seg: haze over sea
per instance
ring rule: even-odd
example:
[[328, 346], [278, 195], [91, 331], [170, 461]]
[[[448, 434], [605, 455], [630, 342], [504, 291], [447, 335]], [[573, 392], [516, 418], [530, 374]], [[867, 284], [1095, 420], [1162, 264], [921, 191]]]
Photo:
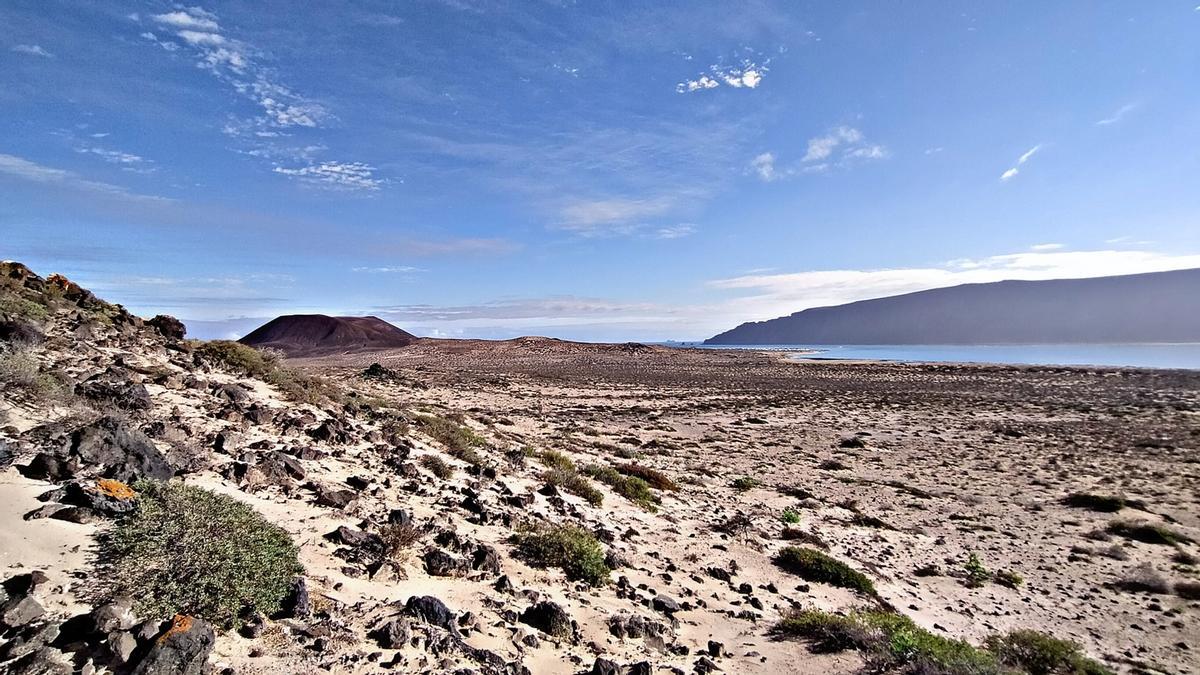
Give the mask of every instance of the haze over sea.
[[811, 359], [871, 360], [923, 362], [990, 363], [995, 364], [1105, 366], [1182, 369], [1200, 369], [1200, 343], [1114, 344], [1015, 344], [993, 345], [699, 345], [691, 343], [676, 343], [676, 346], [699, 347], [707, 349], [731, 349], [796, 351], [792, 358], [804, 360]]

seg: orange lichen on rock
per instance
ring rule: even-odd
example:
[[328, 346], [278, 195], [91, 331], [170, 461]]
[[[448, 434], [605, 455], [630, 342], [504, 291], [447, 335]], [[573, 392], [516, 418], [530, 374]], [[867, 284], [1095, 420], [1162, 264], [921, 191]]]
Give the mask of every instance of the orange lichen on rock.
[[158, 638], [158, 642], [162, 643], [172, 636], [181, 633], [188, 631], [191, 627], [193, 623], [193, 618], [188, 615], [177, 614], [173, 617], [171, 627]]
[[127, 500], [136, 497], [137, 493], [129, 486], [119, 481], [110, 479], [100, 479], [96, 481], [95, 489], [98, 493], [120, 500]]

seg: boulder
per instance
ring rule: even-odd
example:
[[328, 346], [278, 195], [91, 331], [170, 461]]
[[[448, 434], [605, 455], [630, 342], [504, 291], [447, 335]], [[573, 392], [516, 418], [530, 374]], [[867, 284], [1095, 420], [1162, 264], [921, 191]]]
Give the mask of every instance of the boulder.
[[433, 576], [457, 576], [462, 574], [468, 569], [465, 561], [439, 548], [431, 548], [423, 557], [427, 573]]
[[310, 597], [305, 578], [298, 576], [293, 580], [288, 594], [281, 603], [281, 610], [278, 616], [282, 618], [300, 618], [309, 616], [312, 610]]
[[212, 627], [201, 619], [183, 615], [176, 615], [169, 628], [156, 639], [150, 649], [131, 671], [133, 675], [201, 675], [205, 670], [208, 657], [212, 650], [215, 640], [215, 635]]
[[543, 601], [527, 608], [520, 616], [520, 621], [554, 637], [569, 639], [574, 639], [576, 634], [576, 625], [567, 612], [559, 605], [551, 601]]
[[182, 322], [172, 316], [166, 315], [157, 315], [145, 323], [153, 328], [162, 336], [174, 340], [180, 340], [184, 338], [186, 334], [186, 328]]
[[149, 438], [117, 417], [105, 416], [96, 421], [79, 427], [61, 439], [59, 447], [39, 453], [22, 472], [28, 477], [52, 481], [68, 480], [78, 475], [110, 478], [129, 484], [140, 478], [167, 480], [174, 474], [173, 468]]
[[426, 623], [440, 627], [455, 635], [459, 635], [454, 613], [438, 598], [431, 596], [412, 596], [407, 600], [404, 611], [407, 615], [417, 618]]
[[402, 618], [394, 618], [383, 625], [375, 631], [374, 636], [380, 647], [387, 649], [403, 649], [411, 639], [412, 635], [411, 627], [408, 621]]

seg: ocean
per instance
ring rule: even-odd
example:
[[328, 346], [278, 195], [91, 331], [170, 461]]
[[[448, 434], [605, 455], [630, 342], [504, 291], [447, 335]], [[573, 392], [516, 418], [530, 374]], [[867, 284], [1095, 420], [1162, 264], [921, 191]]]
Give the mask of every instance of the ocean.
[[736, 349], [796, 351], [792, 358], [801, 359], [877, 360], [911, 362], [943, 362], [1036, 365], [1114, 366], [1172, 369], [1200, 369], [1200, 343], [1150, 344], [1028, 344], [994, 345], [704, 345], [697, 343], [670, 343], [671, 346], [719, 349]]

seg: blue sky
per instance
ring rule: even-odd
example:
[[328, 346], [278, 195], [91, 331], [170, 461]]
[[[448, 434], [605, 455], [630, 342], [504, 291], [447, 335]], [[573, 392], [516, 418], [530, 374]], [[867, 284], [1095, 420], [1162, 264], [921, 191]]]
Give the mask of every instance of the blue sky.
[[1200, 7], [1190, 2], [828, 2], [667, 3], [428, 1], [297, 4], [290, 2], [176, 4], [8, 0], [0, 6], [0, 257], [21, 260], [43, 273], [60, 272], [141, 314], [176, 314], [202, 338], [237, 334], [282, 313], [375, 314], [421, 335], [500, 337], [533, 334], [600, 340], [700, 339], [737, 324], [817, 306], [964, 282], [1103, 275], [1200, 266]]

